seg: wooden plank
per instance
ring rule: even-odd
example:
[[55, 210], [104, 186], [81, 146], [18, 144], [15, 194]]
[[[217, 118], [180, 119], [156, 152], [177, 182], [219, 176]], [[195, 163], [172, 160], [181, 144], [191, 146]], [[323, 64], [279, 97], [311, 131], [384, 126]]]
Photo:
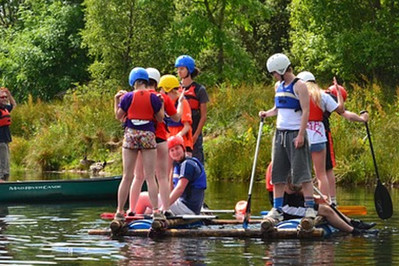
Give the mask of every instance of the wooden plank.
[[[276, 229], [275, 231], [268, 233], [262, 232], [258, 229], [243, 229], [238, 229], [170, 229], [162, 231], [153, 231], [153, 233], [146, 229], [133, 230], [129, 230], [123, 233], [123, 236], [149, 237], [224, 237], [247, 238], [277, 239], [315, 238], [321, 238], [325, 235], [323, 229], [317, 228], [310, 232], [301, 232], [296, 229]], [[89, 230], [89, 235], [104, 235], [111, 236], [111, 230], [107, 229], [95, 229], [93, 230]]]

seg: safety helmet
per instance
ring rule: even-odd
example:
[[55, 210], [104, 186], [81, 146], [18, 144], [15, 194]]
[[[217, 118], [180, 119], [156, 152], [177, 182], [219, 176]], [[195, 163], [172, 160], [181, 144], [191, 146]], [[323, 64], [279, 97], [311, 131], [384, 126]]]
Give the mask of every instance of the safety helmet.
[[168, 149], [170, 149], [178, 145], [181, 145], [184, 151], [185, 149], [184, 141], [182, 137], [178, 135], [173, 136], [169, 137], [167, 141], [168, 143]]
[[149, 81], [149, 76], [147, 72], [144, 68], [140, 67], [136, 67], [132, 69], [129, 75], [129, 82], [130, 86], [133, 86], [136, 81], [140, 79], [143, 80]]
[[[347, 92], [343, 86], [339, 85], [337, 85], [339, 89], [340, 90], [344, 101], [346, 101], [347, 97]], [[338, 93], [336, 88], [335, 85], [331, 85], [328, 89], [329, 92], [330, 90], [330, 93], [336, 97], [338, 97]]]
[[291, 63], [287, 56], [281, 53], [278, 53], [273, 55], [268, 59], [266, 64], [268, 72], [271, 73], [275, 71], [276, 72], [281, 75], [284, 75]]
[[167, 75], [163, 75], [160, 79], [160, 81], [158, 85], [158, 89], [162, 87], [165, 92], [170, 92], [172, 89], [177, 88], [181, 85], [180, 84], [176, 76], [168, 74]]
[[311, 72], [307, 71], [302, 71], [304, 72], [301, 72], [296, 76], [300, 79], [305, 82], [311, 81], [315, 82], [315, 78], [313, 74]]
[[149, 79], [151, 79], [157, 82], [157, 84], [159, 83], [160, 79], [160, 72], [155, 68], [151, 68], [151, 67], [146, 69], [147, 73], [148, 73]]
[[188, 70], [191, 75], [194, 72], [195, 68], [195, 62], [193, 58], [191, 56], [187, 55], [182, 55], [178, 57], [175, 62], [175, 67], [186, 67]]

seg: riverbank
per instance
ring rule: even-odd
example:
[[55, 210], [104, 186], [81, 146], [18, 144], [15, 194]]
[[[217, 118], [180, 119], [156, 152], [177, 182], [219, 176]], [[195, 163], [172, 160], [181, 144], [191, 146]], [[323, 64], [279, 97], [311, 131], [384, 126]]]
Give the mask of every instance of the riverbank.
[[[87, 158], [96, 162], [114, 161], [112, 165], [105, 165], [104, 171], [111, 174], [120, 174], [122, 170], [120, 144], [123, 137], [123, 129], [113, 114], [113, 95], [109, 93], [101, 93], [91, 88], [83, 87], [65, 95], [63, 99], [47, 103], [30, 99], [27, 103], [19, 105], [12, 113], [13, 121], [12, 127], [13, 141], [10, 146], [12, 157], [12, 167], [18, 169], [32, 169], [36, 171], [89, 171], [88, 165], [81, 165], [82, 159]], [[206, 162], [206, 169], [210, 179], [244, 181], [249, 180], [259, 124], [258, 111], [272, 108], [274, 95], [272, 86], [261, 84], [257, 86], [240, 86], [236, 87], [224, 86], [209, 88], [210, 100], [208, 107], [208, 118], [204, 130]], [[388, 184], [399, 185], [399, 163], [398, 144], [395, 137], [399, 130], [398, 97], [386, 97], [381, 88], [375, 84], [369, 84], [366, 88], [355, 85], [350, 89], [346, 109], [358, 113], [365, 108], [371, 114], [369, 123], [381, 179]], [[360, 123], [351, 123], [336, 115], [332, 115], [331, 122], [337, 161], [336, 173], [338, 182], [344, 184], [375, 184], [375, 172], [364, 125]], [[276, 118], [270, 118], [265, 121], [261, 143], [256, 175], [258, 180], [263, 180], [265, 171], [271, 155], [271, 144]]]

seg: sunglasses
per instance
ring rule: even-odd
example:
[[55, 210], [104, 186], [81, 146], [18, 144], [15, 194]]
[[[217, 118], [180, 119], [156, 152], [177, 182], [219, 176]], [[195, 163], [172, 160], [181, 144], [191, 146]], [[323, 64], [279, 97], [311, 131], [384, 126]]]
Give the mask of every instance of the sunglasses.
[[0, 96], [0, 99], [7, 99], [9, 97], [5, 96]]

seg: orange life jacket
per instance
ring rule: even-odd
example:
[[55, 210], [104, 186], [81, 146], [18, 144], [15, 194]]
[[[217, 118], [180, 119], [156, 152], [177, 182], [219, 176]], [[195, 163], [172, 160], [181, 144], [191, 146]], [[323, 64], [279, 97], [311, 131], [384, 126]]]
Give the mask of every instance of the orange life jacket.
[[197, 96], [196, 92], [199, 87], [199, 85], [195, 83], [193, 83], [188, 89], [184, 90], [184, 95], [187, 100], [189, 103], [192, 110], [195, 109], [200, 109], [200, 104], [199, 99]]
[[146, 90], [141, 90], [137, 91], [134, 91], [132, 101], [127, 112], [127, 115], [128, 119], [147, 120], [153, 120], [154, 115], [154, 111], [151, 102], [151, 92], [150, 92]]
[[310, 96], [309, 109], [309, 117], [308, 121], [322, 121], [323, 119], [323, 110], [315, 103], [311, 97]]
[[5, 109], [0, 109], [0, 127], [7, 126], [11, 125], [11, 118], [10, 114], [8, 110], [4, 108]]

